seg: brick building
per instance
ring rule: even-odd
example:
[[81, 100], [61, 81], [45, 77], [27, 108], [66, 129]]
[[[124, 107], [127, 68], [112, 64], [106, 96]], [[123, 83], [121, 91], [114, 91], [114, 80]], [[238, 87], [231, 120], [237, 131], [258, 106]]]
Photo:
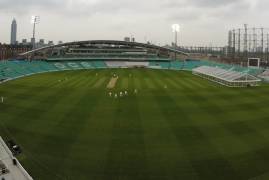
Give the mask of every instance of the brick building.
[[18, 54], [32, 50], [32, 46], [30, 45], [14, 45], [0, 44], [0, 60], [6, 60], [10, 59], [15, 58], [19, 55]]

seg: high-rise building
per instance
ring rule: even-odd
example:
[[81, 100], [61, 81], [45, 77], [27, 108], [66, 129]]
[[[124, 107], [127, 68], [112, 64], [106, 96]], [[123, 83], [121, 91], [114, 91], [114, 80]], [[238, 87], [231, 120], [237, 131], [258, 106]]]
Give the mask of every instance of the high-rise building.
[[11, 26], [11, 39], [10, 44], [15, 45], [17, 40], [17, 24], [15, 19], [13, 19]]
[[35, 49], [35, 43], [36, 45], [35, 38], [31, 38], [31, 43], [34, 49]]

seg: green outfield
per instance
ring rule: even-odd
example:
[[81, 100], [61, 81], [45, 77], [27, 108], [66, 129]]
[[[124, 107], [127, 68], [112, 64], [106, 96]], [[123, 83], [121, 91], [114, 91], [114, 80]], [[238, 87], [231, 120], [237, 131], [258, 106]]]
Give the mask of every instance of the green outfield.
[[[269, 85], [252, 88], [227, 88], [207, 81], [193, 75], [189, 72], [177, 71], [135, 69], [107, 69], [105, 70], [69, 71], [36, 75], [0, 84], [0, 96], [4, 96], [4, 103], [0, 103], [0, 137], [13, 139], [23, 148], [23, 154], [18, 158], [32, 177], [37, 180], [141, 180], [166, 180], [183, 179], [224, 180], [269, 179]], [[128, 96], [115, 98], [114, 94], [127, 90]], [[109, 84], [112, 89], [106, 89], [114, 73], [120, 77]], [[109, 92], [113, 93], [111, 98]]]

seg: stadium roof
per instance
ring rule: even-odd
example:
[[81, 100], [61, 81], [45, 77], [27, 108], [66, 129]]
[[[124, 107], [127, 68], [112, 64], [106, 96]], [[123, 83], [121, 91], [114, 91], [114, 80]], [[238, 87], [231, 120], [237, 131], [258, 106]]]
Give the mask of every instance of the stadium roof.
[[140, 47], [164, 50], [176, 53], [186, 55], [184, 56], [189, 56], [189, 54], [178, 50], [166, 47], [162, 47], [150, 44], [141, 43], [135, 42], [119, 41], [115, 40], [89, 40], [87, 41], [77, 41], [60, 44], [56, 45], [48, 46], [36, 49], [21, 54], [19, 55], [24, 56], [32, 54], [36, 52], [37, 52], [53, 48], [70, 46], [77, 45], [96, 44], [100, 44], [117, 45], [136, 46]]

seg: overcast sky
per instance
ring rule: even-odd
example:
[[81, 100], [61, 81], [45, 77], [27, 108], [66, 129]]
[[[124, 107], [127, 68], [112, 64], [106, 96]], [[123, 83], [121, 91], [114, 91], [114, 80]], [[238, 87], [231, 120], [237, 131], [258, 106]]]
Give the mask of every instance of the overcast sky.
[[180, 37], [180, 44], [187, 45], [209, 45], [222, 46], [227, 44], [228, 29], [242, 27], [246, 23], [252, 26], [263, 27], [269, 27], [269, 13], [268, 9], [269, 5], [269, 0], [0, 0], [0, 42], [4, 42], [8, 43], [10, 40], [10, 25], [13, 18], [16, 18], [18, 25], [18, 40], [25, 38], [30, 39], [32, 32], [30, 21], [32, 15], [39, 15], [41, 20], [37, 27], [37, 39], [43, 38], [46, 40], [52, 40], [56, 41], [61, 40], [65, 42], [71, 41], [99, 39], [109, 39], [122, 40], [124, 36], [134, 36], [140, 42], [150, 41], [157, 44], [170, 44], [173, 39], [173, 35], [171, 29], [171, 24], [176, 23], [180, 24], [181, 28]]

